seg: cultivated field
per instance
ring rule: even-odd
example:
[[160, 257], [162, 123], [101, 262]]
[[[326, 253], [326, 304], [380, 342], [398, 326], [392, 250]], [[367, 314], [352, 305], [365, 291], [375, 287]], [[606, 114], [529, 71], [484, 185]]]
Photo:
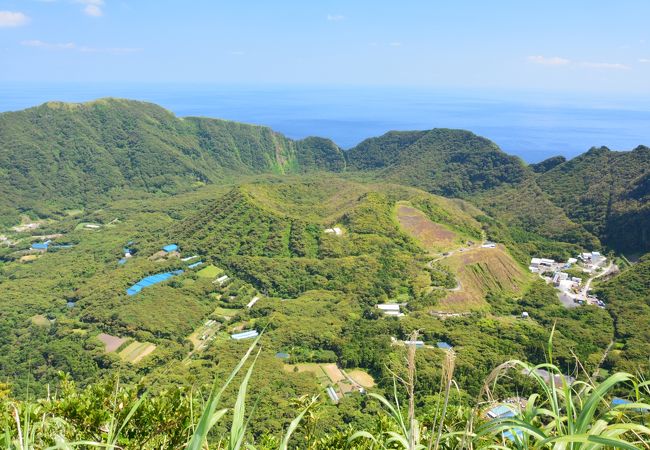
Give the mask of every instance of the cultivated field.
[[375, 386], [375, 382], [372, 376], [364, 371], [360, 369], [354, 369], [350, 371], [346, 371], [349, 376], [358, 384], [365, 388], [371, 388]]
[[120, 358], [131, 363], [136, 364], [140, 361], [145, 357], [154, 351], [156, 347], [155, 345], [147, 342], [141, 343], [137, 341], [133, 341], [124, 349], [117, 354], [121, 357]]
[[423, 248], [431, 252], [444, 251], [454, 247], [458, 237], [456, 233], [441, 225], [432, 221], [420, 210], [406, 204], [398, 204], [396, 212], [398, 220], [404, 231], [414, 238]]
[[96, 337], [105, 344], [105, 352], [108, 353], [116, 351], [127, 339], [114, 336], [105, 333], [101, 333]]
[[435, 306], [435, 310], [446, 312], [463, 312], [488, 309], [488, 305], [485, 300], [485, 296], [489, 291], [515, 293], [519, 293], [527, 279], [527, 275], [523, 270], [502, 247], [498, 246], [497, 248], [478, 248], [462, 252], [458, 252], [447, 258], [440, 261], [441, 264], [448, 266], [458, 279], [460, 286], [453, 290]]
[[368, 388], [374, 386], [374, 381], [370, 375], [360, 369], [353, 369], [354, 377], [350, 374], [346, 375], [335, 363], [317, 364], [319, 363], [301, 363], [297, 364], [284, 364], [284, 370], [288, 372], [292, 372], [296, 371], [304, 373], [311, 373], [315, 376], [322, 387], [333, 386], [339, 397], [357, 390], [361, 387]]
[[[156, 347], [153, 343], [132, 341], [116, 354], [123, 360], [135, 364], [154, 351]], [[129, 339], [110, 335], [105, 333], [101, 333], [96, 337], [105, 344], [105, 353], [111, 353], [117, 351], [126, 344]]]

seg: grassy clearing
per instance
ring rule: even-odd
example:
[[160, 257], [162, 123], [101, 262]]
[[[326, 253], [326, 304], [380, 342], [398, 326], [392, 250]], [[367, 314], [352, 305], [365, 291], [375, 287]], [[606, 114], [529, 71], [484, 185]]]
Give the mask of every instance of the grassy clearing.
[[517, 264], [503, 248], [500, 246], [494, 249], [479, 248], [457, 253], [441, 261], [445, 265], [455, 274], [460, 284], [460, 288], [451, 292], [436, 305], [436, 310], [447, 312], [463, 312], [489, 309], [484, 297], [489, 291], [506, 292], [516, 294], [520, 293], [526, 282], [528, 277], [521, 267]]
[[156, 347], [155, 345], [147, 342], [142, 342], [134, 341], [124, 349], [118, 353], [121, 359], [122, 359], [135, 365], [145, 357], [154, 351]]
[[236, 308], [235, 308], [216, 307], [213, 313], [218, 316], [221, 316], [227, 318], [231, 318], [238, 314], [241, 310]]
[[42, 327], [49, 327], [50, 325], [50, 321], [44, 316], [39, 314], [31, 317], [31, 321], [34, 325]]
[[102, 226], [100, 224], [88, 222], [81, 222], [75, 227], [75, 231], [85, 230], [90, 231], [98, 231], [100, 230]]
[[418, 209], [413, 207], [406, 203], [399, 203], [396, 207], [397, 218], [404, 231], [412, 237], [426, 250], [432, 252], [437, 252], [447, 250], [455, 247], [459, 237], [456, 233], [441, 225], [430, 220], [423, 212]]
[[223, 270], [213, 265], [208, 265], [202, 269], [197, 272], [197, 276], [203, 278], [213, 278], [218, 276], [222, 274]]

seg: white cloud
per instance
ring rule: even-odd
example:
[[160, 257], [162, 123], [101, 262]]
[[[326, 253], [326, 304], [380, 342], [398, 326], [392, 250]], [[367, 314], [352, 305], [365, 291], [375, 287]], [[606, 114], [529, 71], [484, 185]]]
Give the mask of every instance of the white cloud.
[[89, 53], [105, 53], [117, 55], [136, 53], [142, 51], [142, 48], [120, 47], [96, 48], [83, 46], [78, 48], [80, 52]]
[[73, 42], [63, 43], [54, 43], [37, 40], [27, 40], [20, 43], [24, 46], [38, 48], [46, 50], [72, 50], [84, 53], [102, 53], [119, 55], [120, 54], [128, 54], [142, 51], [142, 48], [120, 47], [111, 47], [101, 48], [85, 46], [80, 46]]
[[576, 62], [572, 61], [572, 60], [556, 56], [552, 57], [548, 57], [539, 55], [534, 56], [528, 56], [527, 60], [532, 63], [541, 65], [552, 66], [568, 66], [592, 69], [619, 70], [628, 70], [631, 68], [627, 65], [618, 63], [580, 61]]
[[231, 51], [230, 53], [231, 55], [240, 56], [245, 54], [244, 51], [241, 51], [237, 50], [235, 51]]
[[102, 7], [104, 6], [104, 0], [76, 0], [76, 2], [85, 5], [83, 9], [84, 13], [89, 16], [94, 17], [99, 17], [103, 15]]
[[583, 67], [595, 69], [618, 70], [628, 70], [631, 68], [626, 65], [618, 63], [596, 62], [583, 62], [579, 64]]
[[34, 47], [46, 49], [59, 50], [68, 50], [75, 49], [76, 45], [72, 42], [66, 43], [52, 43], [46, 42], [39, 40], [28, 40], [26, 41], [22, 41], [21, 45], [30, 47]]
[[388, 44], [390, 45], [388, 46], [395, 47], [399, 47], [403, 44], [400, 42], [392, 42]]
[[556, 57], [547, 57], [539, 55], [533, 56], [528, 56], [527, 60], [532, 63], [536, 64], [552, 66], [559, 66], [568, 65], [572, 62], [568, 59], [555, 56]]
[[643, 64], [650, 63], [650, 58], [641, 58], [637, 60], [639, 61], [638, 62]]
[[341, 21], [346, 19], [347, 18], [343, 15], [339, 14], [328, 14], [326, 17], [328, 21]]
[[29, 17], [21, 12], [4, 11], [0, 11], [0, 28], [7, 27], [16, 27], [24, 25], [29, 22]]

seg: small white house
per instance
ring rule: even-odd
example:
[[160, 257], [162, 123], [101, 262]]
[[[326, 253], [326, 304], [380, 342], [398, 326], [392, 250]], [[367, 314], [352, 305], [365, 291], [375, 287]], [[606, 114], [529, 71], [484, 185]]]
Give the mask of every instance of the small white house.
[[343, 234], [342, 229], [338, 227], [332, 227], [334, 228], [329, 228], [324, 230], [325, 233], [332, 234], [339, 236]]
[[248, 308], [252, 308], [259, 299], [259, 296], [254, 296], [250, 302], [245, 306]]
[[378, 308], [383, 311], [395, 311], [399, 312], [400, 310], [400, 305], [398, 304], [378, 304], [377, 307]]
[[480, 246], [483, 248], [496, 248], [496, 243], [489, 241], [487, 241]]
[[567, 280], [569, 279], [569, 275], [567, 273], [563, 272], [556, 272], [554, 275], [553, 279], [553, 283], [557, 284], [561, 282], [562, 281]]
[[534, 258], [536, 257], [532, 258], [530, 263], [530, 267], [533, 267], [538, 268], [541, 263], [542, 259], [540, 258]]
[[226, 275], [222, 275], [222, 276], [218, 278], [213, 281], [213, 284], [217, 284], [222, 285], [230, 278]]

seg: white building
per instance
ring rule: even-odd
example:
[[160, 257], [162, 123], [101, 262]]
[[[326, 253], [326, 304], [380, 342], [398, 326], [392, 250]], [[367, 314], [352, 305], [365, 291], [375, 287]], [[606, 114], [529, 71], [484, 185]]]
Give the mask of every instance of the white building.
[[399, 312], [400, 310], [400, 305], [398, 304], [378, 304], [377, 307], [378, 308], [383, 311], [395, 311]]

